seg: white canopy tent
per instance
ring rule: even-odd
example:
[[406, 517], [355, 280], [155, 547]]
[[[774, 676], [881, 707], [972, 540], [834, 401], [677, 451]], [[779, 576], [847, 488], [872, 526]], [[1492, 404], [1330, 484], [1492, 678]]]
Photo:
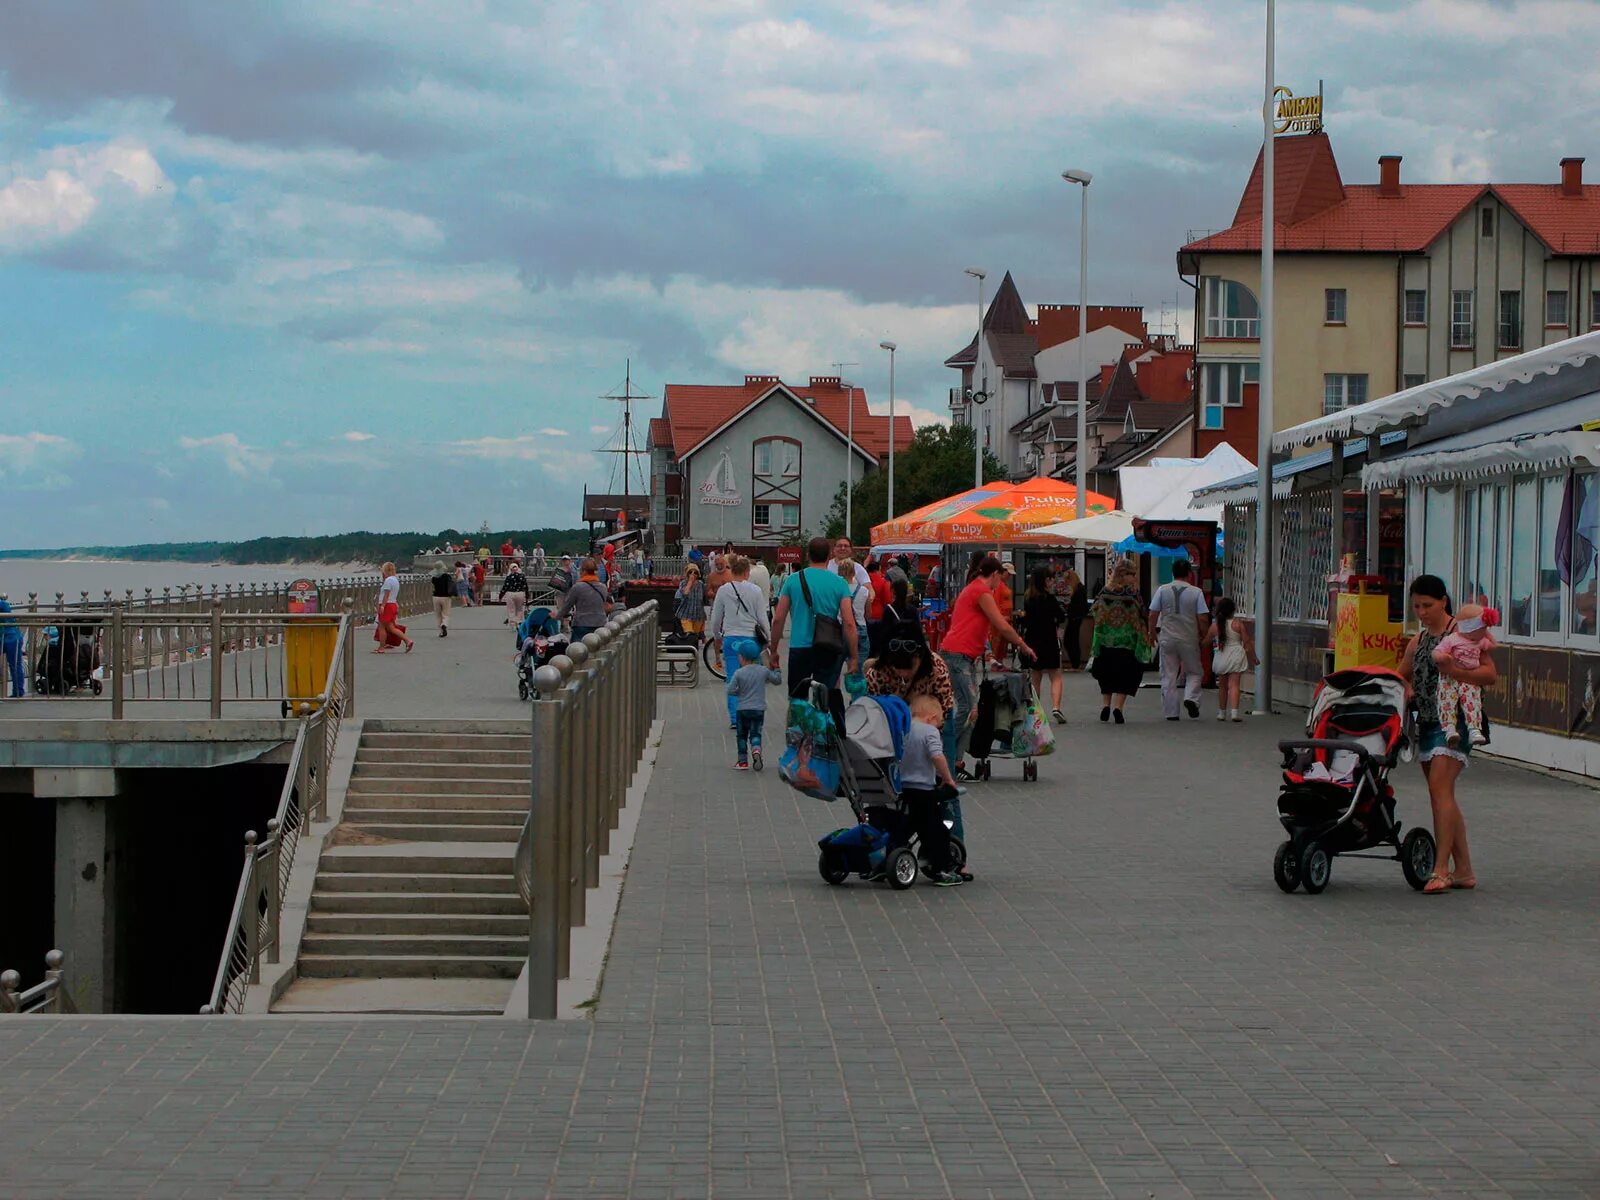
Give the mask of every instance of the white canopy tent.
[[1133, 535], [1133, 517], [1128, 513], [1119, 509], [1076, 520], [1062, 522], [1035, 530], [1034, 535], [1046, 535], [1064, 538], [1080, 544], [1099, 545], [1110, 545], [1124, 540]]
[[1136, 518], [1146, 520], [1222, 521], [1223, 511], [1221, 505], [1193, 510], [1190, 505], [1194, 492], [1254, 470], [1254, 464], [1224, 441], [1202, 458], [1165, 458], [1153, 460], [1149, 465], [1122, 467], [1119, 472], [1123, 511]]

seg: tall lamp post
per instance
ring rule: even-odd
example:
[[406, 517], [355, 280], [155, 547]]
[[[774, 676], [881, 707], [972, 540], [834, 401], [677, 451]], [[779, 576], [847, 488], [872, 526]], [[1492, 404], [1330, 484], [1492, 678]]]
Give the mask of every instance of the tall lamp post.
[[968, 268], [963, 272], [978, 282], [978, 330], [975, 345], [974, 372], [971, 386], [968, 391], [968, 408], [969, 424], [973, 431], [975, 447], [975, 464], [974, 489], [981, 488], [983, 481], [983, 472], [982, 468], [983, 450], [977, 427], [977, 410], [988, 398], [986, 390], [986, 376], [981, 386], [978, 377], [978, 367], [982, 352], [985, 315], [983, 305], [983, 295], [986, 272], [977, 268]]
[[1272, 493], [1274, 252], [1275, 246], [1275, 171], [1273, 105], [1275, 86], [1275, 2], [1266, 0], [1265, 91], [1263, 104], [1261, 286], [1259, 313], [1258, 468], [1255, 638], [1258, 663], [1255, 682], [1256, 711], [1265, 715], [1272, 711], [1272, 666], [1271, 643], [1274, 608], [1274, 519]]
[[895, 354], [897, 350], [897, 344], [886, 340], [879, 343], [880, 348], [889, 352], [889, 440], [886, 520], [893, 520], [896, 514], [894, 490], [895, 486], [895, 444], [896, 440], [895, 417]]
[[[1086, 437], [1087, 387], [1087, 370], [1086, 347], [1088, 330], [1087, 319], [1087, 246], [1088, 228], [1087, 199], [1092, 173], [1079, 169], [1068, 169], [1061, 174], [1064, 181], [1081, 187], [1080, 256], [1080, 292], [1077, 358], [1077, 375], [1076, 493], [1075, 518], [1081, 521], [1086, 515], [1087, 441]], [[1080, 545], [1076, 555], [1079, 578], [1084, 577], [1085, 553]]]
[[[846, 509], [845, 538], [853, 538], [852, 521], [853, 510], [852, 506], [855, 469], [853, 431], [853, 385], [848, 385], [847, 398], [847, 451], [846, 474]], [[839, 375], [841, 387], [845, 387], [842, 371], [846, 367], [860, 365], [857, 363], [838, 362], [833, 364]]]

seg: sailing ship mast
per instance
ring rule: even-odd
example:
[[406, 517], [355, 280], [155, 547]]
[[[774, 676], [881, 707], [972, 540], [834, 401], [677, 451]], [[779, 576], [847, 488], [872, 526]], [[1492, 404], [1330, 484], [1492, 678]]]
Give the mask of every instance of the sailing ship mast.
[[[655, 399], [649, 395], [632, 393], [631, 385], [631, 359], [626, 361], [624, 389], [621, 394], [611, 393], [599, 398], [623, 403], [623, 418], [621, 427], [611, 440], [620, 444], [614, 446], [609, 442], [600, 452], [621, 456], [622, 495], [643, 496], [649, 493], [646, 466], [641, 462], [638, 469], [639, 489], [636, 493], [632, 486], [634, 458], [644, 459], [646, 451], [637, 447], [634, 442], [631, 408], [633, 401]], [[618, 475], [615, 464], [610, 478], [613, 489]]]

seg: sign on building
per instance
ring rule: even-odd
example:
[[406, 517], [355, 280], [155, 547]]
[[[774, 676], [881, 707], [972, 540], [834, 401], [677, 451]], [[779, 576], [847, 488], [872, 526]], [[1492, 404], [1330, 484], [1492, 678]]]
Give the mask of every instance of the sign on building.
[[1274, 134], [1297, 133], [1317, 133], [1323, 129], [1323, 103], [1322, 84], [1320, 80], [1317, 95], [1297, 97], [1288, 87], [1279, 86], [1274, 89]]

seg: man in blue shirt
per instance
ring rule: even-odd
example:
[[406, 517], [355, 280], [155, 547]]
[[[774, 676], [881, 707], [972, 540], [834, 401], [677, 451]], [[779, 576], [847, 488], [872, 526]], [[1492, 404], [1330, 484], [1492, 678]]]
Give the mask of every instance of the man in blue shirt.
[[[813, 679], [831, 689], [837, 686], [842, 670], [856, 671], [859, 650], [854, 612], [851, 602], [851, 585], [827, 568], [832, 547], [826, 538], [814, 537], [808, 544], [808, 567], [787, 577], [781, 589], [773, 617], [769, 659], [774, 670], [779, 666], [778, 649], [791, 613], [794, 619], [788, 658], [788, 683], [790, 696], [803, 696], [808, 682]], [[815, 620], [818, 613], [836, 618], [841, 624], [846, 648], [844, 657], [813, 653]]]

